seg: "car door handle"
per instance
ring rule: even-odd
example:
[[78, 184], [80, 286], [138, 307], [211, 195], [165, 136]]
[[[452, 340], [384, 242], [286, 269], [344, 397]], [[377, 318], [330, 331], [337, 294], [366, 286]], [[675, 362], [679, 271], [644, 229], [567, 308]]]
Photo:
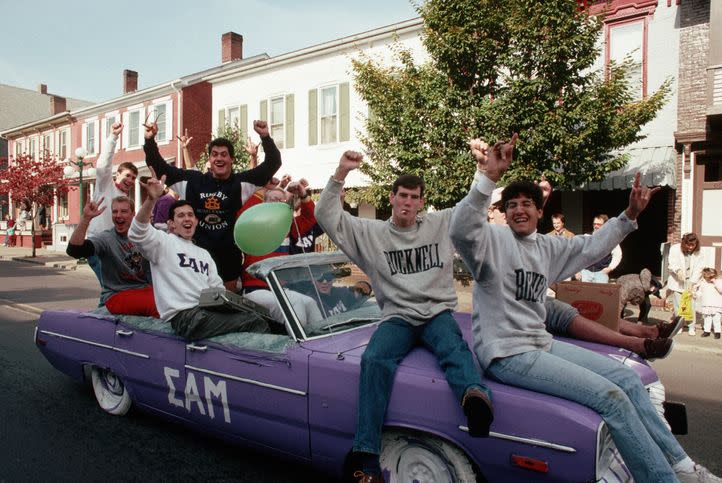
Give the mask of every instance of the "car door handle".
[[199, 346], [192, 343], [186, 345], [186, 348], [191, 351], [205, 352], [207, 350], [207, 346], [203, 345], [204, 346]]
[[116, 330], [116, 334], [122, 336], [130, 336], [134, 334], [134, 331], [120, 330]]

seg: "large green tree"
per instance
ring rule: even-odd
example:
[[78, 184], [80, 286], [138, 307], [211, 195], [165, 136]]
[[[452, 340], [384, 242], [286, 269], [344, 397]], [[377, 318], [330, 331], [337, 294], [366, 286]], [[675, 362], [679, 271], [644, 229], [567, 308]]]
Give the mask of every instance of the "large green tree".
[[361, 170], [372, 178], [369, 201], [385, 204], [390, 184], [399, 173], [413, 173], [423, 176], [428, 186], [427, 201], [439, 208], [453, 205], [467, 192], [475, 167], [468, 153], [467, 141], [477, 136], [490, 142], [509, 138], [512, 132], [520, 133], [514, 165], [505, 178], [547, 178], [557, 187], [571, 186], [588, 181], [597, 181], [626, 163], [626, 156], [610, 154], [642, 138], [639, 128], [654, 118], [669, 93], [669, 80], [647, 98], [637, 101], [627, 78], [631, 60], [606, 71], [593, 70], [600, 55], [601, 18], [592, 17], [573, 0], [429, 0], [416, 8], [424, 21], [423, 41], [430, 58], [422, 64], [414, 61], [411, 53], [398, 44], [393, 47], [398, 62], [390, 67], [364, 56], [353, 62], [356, 87], [370, 108], [362, 140], [370, 160]]

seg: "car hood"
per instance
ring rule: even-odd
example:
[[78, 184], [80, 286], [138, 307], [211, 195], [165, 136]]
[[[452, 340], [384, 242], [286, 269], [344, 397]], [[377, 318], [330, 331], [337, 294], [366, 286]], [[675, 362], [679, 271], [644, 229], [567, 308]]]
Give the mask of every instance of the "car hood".
[[[305, 341], [301, 344], [308, 349], [320, 352], [333, 353], [339, 356], [360, 358], [378, 324], [372, 325], [363, 327]], [[658, 377], [655, 370], [643, 359], [631, 351], [611, 346], [563, 337], [555, 336], [555, 339], [564, 341], [587, 349], [602, 355], [619, 361], [636, 371], [645, 385], [658, 381]], [[431, 371], [443, 377], [441, 370], [438, 365], [433, 354], [421, 347], [416, 347], [402, 361], [401, 366], [408, 370], [427, 374]], [[473, 340], [471, 328], [471, 315], [467, 313], [456, 313], [455, 316], [464, 338], [469, 346], [473, 349]]]

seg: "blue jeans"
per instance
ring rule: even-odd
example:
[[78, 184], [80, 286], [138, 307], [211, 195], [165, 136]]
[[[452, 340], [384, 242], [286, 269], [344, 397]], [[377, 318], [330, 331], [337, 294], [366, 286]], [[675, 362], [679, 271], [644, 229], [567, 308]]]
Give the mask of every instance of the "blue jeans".
[[412, 348], [420, 342], [435, 355], [456, 398], [461, 402], [466, 390], [472, 387], [479, 387], [491, 399], [490, 391], [481, 383], [480, 372], [474, 364], [473, 356], [461, 335], [458, 325], [450, 311], [445, 311], [432, 318], [425, 325], [415, 326], [396, 316], [381, 323], [371, 338], [362, 356], [360, 377], [357, 427], [352, 450], [376, 454], [380, 454], [381, 433], [396, 370], [399, 364]]
[[585, 269], [581, 270], [581, 282], [605, 283], [609, 283], [609, 278], [608, 274], [601, 271], [595, 272], [590, 271]]
[[582, 348], [555, 340], [549, 352], [537, 350], [494, 360], [485, 372], [500, 382], [556, 396], [582, 404], [596, 411], [603, 418], [624, 461], [637, 482], [674, 482], [678, 481], [671, 467], [686, 457], [685, 452], [657, 414], [641, 381], [633, 370], [619, 362]]

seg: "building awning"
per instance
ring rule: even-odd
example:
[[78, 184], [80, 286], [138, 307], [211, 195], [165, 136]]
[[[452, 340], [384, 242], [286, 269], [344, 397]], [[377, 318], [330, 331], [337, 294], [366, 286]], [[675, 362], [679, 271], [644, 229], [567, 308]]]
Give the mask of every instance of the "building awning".
[[676, 152], [672, 146], [658, 146], [652, 147], [632, 148], [622, 152], [629, 154], [629, 160], [626, 166], [607, 175], [606, 179], [600, 182], [590, 182], [580, 186], [580, 190], [603, 190], [626, 189], [631, 188], [636, 173], [641, 172], [641, 184], [645, 186], [667, 186], [676, 190], [675, 172]]

